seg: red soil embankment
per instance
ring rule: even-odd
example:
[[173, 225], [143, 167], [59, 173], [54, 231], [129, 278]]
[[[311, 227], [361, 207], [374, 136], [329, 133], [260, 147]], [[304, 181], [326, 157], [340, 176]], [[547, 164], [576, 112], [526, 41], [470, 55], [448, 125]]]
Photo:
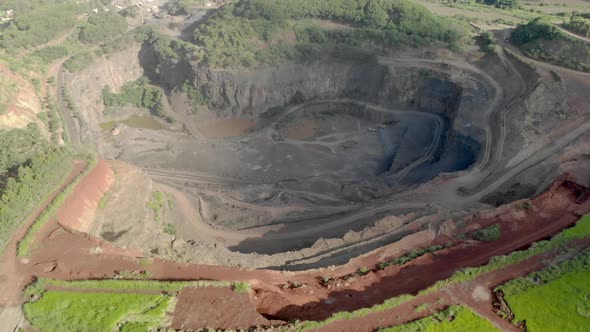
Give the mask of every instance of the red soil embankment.
[[95, 167], [78, 183], [73, 192], [66, 200], [57, 213], [58, 223], [67, 228], [74, 229], [81, 232], [87, 232], [92, 225], [95, 217], [99, 202], [114, 182], [115, 176], [113, 171], [105, 161], [99, 158]]

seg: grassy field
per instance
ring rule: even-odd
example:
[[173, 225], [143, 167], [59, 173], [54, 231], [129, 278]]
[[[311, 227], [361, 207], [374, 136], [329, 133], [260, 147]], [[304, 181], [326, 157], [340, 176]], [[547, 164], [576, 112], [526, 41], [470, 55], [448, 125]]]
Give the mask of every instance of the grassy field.
[[[86, 293], [55, 291], [49, 291], [44, 294], [42, 298], [35, 302], [25, 304], [24, 308], [25, 316], [32, 325], [42, 331], [46, 332], [77, 331], [94, 332], [113, 331], [121, 323], [132, 316], [134, 321], [141, 322], [145, 324], [151, 323], [155, 324], [154, 317], [146, 313], [158, 307], [163, 303], [167, 304], [168, 300], [164, 295], [138, 294], [96, 293]], [[163, 320], [164, 310], [158, 310], [157, 312]], [[141, 315], [146, 315], [146, 319]]]
[[569, 273], [558, 279], [543, 285], [531, 288], [522, 293], [505, 297], [518, 321], [526, 320], [527, 329], [531, 332], [540, 331], [544, 332], [581, 331], [588, 331], [590, 326], [590, 271]]
[[185, 288], [218, 287], [231, 287], [237, 292], [249, 291], [248, 283], [223, 281], [186, 281], [174, 282], [143, 280], [98, 280], [64, 281], [40, 278], [23, 292], [24, 300], [39, 299], [24, 305], [24, 310], [27, 320], [36, 328], [43, 332], [64, 331], [95, 332], [109, 331], [126, 332], [144, 332], [163, 325], [166, 319], [167, 312], [171, 312], [175, 302], [174, 297], [176, 293]]
[[466, 331], [489, 332], [494, 332], [499, 331], [490, 322], [474, 313], [470, 309], [460, 306], [455, 306], [431, 316], [406, 324], [385, 329], [379, 330], [382, 332], [416, 332], [420, 331], [429, 332], [451, 332]]

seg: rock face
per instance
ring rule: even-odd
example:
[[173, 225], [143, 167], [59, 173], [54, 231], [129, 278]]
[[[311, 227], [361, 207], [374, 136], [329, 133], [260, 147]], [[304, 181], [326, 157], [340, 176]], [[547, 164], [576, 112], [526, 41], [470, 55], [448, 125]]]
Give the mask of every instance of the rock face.
[[253, 70], [218, 70], [193, 68], [195, 75], [192, 81], [194, 86], [202, 91], [213, 103], [231, 114], [222, 114], [226, 116], [256, 117], [270, 108], [283, 105], [296, 98], [313, 99], [343, 97], [368, 101], [376, 104], [403, 109], [413, 109], [450, 114], [454, 109], [461, 93], [461, 88], [454, 83], [432, 72], [419, 72], [411, 68], [397, 68], [393, 70], [386, 66], [375, 64], [366, 64], [339, 62], [318, 62], [309, 64], [286, 64], [278, 67]]
[[309, 63], [288, 63], [273, 67], [250, 69], [213, 69], [189, 63], [185, 59], [174, 62], [160, 60], [150, 48], [143, 48], [140, 54], [140, 60], [144, 68], [159, 68], [145, 73], [171, 91], [188, 81], [209, 99], [209, 103], [221, 116], [230, 117], [255, 118], [270, 108], [285, 105], [295, 98], [299, 101], [314, 99], [343, 97], [362, 100], [389, 107], [444, 113], [451, 118], [460, 98], [462, 89], [443, 74], [429, 70], [403, 66], [395, 67], [387, 66], [374, 61], [362, 62], [337, 59], [326, 59]]

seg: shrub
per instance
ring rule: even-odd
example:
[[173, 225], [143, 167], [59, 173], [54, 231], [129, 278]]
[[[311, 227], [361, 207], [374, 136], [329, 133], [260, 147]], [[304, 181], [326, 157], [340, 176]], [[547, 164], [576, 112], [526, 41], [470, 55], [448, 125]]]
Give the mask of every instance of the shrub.
[[164, 232], [172, 236], [175, 236], [177, 232], [175, 226], [172, 224], [166, 224], [164, 228]]
[[473, 233], [473, 238], [479, 241], [485, 242], [489, 242], [497, 240], [501, 237], [501, 231], [499, 225], [492, 225], [494, 226], [486, 227], [488, 228], [478, 230]]

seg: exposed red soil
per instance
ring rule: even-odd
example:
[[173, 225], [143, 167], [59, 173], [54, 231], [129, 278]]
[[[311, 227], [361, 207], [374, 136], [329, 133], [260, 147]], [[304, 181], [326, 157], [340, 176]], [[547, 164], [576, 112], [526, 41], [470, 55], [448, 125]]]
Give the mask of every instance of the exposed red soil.
[[103, 159], [99, 159], [94, 169], [89, 172], [88, 176], [84, 177], [77, 185], [72, 194], [67, 198], [62, 206], [57, 213], [57, 217], [59, 224], [67, 228], [73, 229], [82, 232], [87, 232], [94, 221], [95, 216], [98, 205], [101, 199], [114, 182], [115, 176], [113, 171]]
[[[493, 256], [504, 254], [555, 234], [564, 228], [573, 225], [582, 215], [590, 210], [590, 201], [576, 203], [581, 188], [564, 176], [559, 178], [549, 190], [532, 200], [532, 208], [525, 210], [521, 201], [490, 212], [478, 213], [466, 219], [470, 227], [476, 228], [498, 223], [503, 231], [502, 239], [493, 242], [461, 241], [454, 247], [423, 256], [403, 266], [392, 267], [325, 288], [320, 281], [322, 276], [343, 276], [362, 267], [370, 267], [384, 260], [388, 248], [382, 248], [340, 267], [296, 273], [284, 273], [277, 271], [240, 269], [229, 267], [205, 266], [156, 259], [147, 267], [142, 267], [138, 259], [142, 254], [122, 249], [84, 233], [66, 231], [55, 223], [42, 229], [41, 250], [34, 250], [28, 264], [19, 263], [15, 272], [23, 280], [31, 280], [32, 276], [39, 276], [67, 280], [97, 278], [110, 278], [124, 270], [134, 271], [149, 270], [156, 280], [195, 280], [200, 279], [249, 281], [254, 291], [250, 298], [259, 312], [281, 320], [298, 319], [322, 319], [335, 312], [371, 306], [392, 297], [406, 293], [414, 293], [431, 285], [438, 280], [446, 278], [459, 268], [484, 264]], [[199, 294], [179, 302], [183, 306], [210, 305], [210, 301], [204, 301]], [[244, 310], [242, 299], [230, 299], [219, 311]], [[100, 200], [94, 190], [85, 190], [77, 193], [86, 197], [77, 199], [78, 204], [84, 204], [85, 199]], [[198, 320], [194, 320], [180, 311], [174, 319], [179, 324], [200, 324]], [[87, 177], [98, 177], [89, 183], [104, 183], [110, 172], [90, 172]], [[249, 326], [258, 324], [260, 318], [248, 315], [252, 320], [240, 319], [240, 325]], [[294, 288], [282, 287], [295, 280], [306, 287]], [[406, 321], [412, 316], [413, 306], [400, 316]], [[445, 235], [435, 238], [434, 242], [447, 241], [449, 237]], [[85, 209], [96, 209], [96, 204], [89, 204]], [[21, 284], [12, 284], [15, 289], [22, 288]], [[217, 321], [223, 324], [224, 316], [220, 316]], [[431, 245], [416, 243], [416, 247]], [[390, 317], [393, 325], [398, 321]], [[202, 326], [190, 326], [195, 329]]]
[[252, 326], [267, 326], [273, 324], [258, 313], [249, 298], [248, 293], [237, 293], [228, 288], [221, 288], [209, 287], [207, 288], [190, 288], [182, 290], [179, 294], [171, 327], [178, 330], [195, 329], [206, 327], [211, 327], [225, 329], [247, 329]]

